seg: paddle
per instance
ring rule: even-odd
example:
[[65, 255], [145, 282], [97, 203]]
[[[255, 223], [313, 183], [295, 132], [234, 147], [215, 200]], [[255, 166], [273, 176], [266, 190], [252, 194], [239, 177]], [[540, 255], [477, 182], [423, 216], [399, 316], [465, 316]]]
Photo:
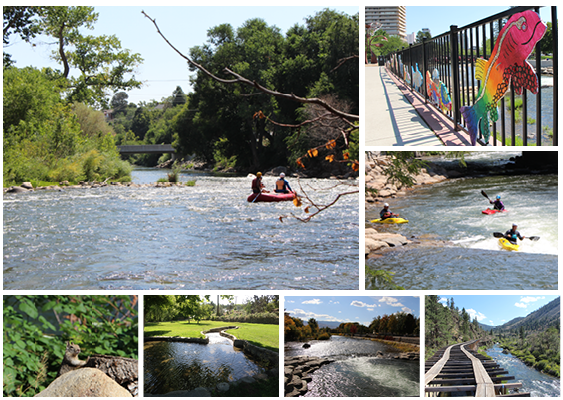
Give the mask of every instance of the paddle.
[[[493, 235], [496, 238], [504, 238], [505, 236], [503, 233], [499, 232], [494, 232]], [[524, 239], [530, 239], [528, 240], [536, 241], [540, 239], [540, 237], [538, 236], [531, 236], [529, 237], [524, 237]]]
[[487, 195], [484, 191], [485, 190], [481, 190], [481, 194], [490, 201], [491, 201]]

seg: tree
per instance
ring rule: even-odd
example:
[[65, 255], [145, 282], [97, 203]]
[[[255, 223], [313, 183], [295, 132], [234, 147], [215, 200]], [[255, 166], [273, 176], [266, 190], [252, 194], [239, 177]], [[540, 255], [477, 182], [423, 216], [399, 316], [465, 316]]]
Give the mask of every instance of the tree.
[[[59, 6], [43, 7], [41, 24], [42, 32], [56, 39], [58, 46], [57, 51], [53, 53], [53, 58], [61, 63], [63, 69], [60, 74], [67, 84], [67, 97], [70, 102], [76, 101], [107, 108], [106, 91], [126, 90], [141, 87], [141, 82], [137, 81], [134, 76], [127, 78], [143, 60], [139, 54], [135, 54], [121, 48], [121, 43], [117, 37], [103, 35], [99, 36], [81, 35], [80, 28], [92, 29], [98, 17], [93, 7], [81, 6], [73, 7]], [[79, 73], [76, 77], [70, 75], [71, 68], [76, 68]]]
[[[3, 48], [8, 47], [10, 42], [10, 36], [14, 34], [19, 35], [22, 40], [29, 42], [40, 32], [39, 17], [41, 15], [43, 7], [21, 6], [3, 6]], [[3, 64], [5, 68], [13, 64], [10, 54], [3, 52]]]
[[418, 31], [416, 37], [416, 42], [414, 43], [418, 44], [423, 42], [423, 39], [429, 39], [432, 37], [429, 31]]
[[319, 327], [317, 322], [314, 318], [310, 318], [308, 321], [308, 325], [311, 329], [311, 331], [313, 335], [317, 335], [319, 330]]
[[172, 95], [172, 104], [174, 107], [180, 105], [180, 106], [186, 104], [187, 100], [187, 98], [182, 89], [180, 86], [177, 86]]
[[120, 112], [124, 113], [125, 112], [128, 105], [128, 94], [125, 92], [121, 91], [114, 94], [111, 101], [111, 108], [113, 109], [114, 115]]

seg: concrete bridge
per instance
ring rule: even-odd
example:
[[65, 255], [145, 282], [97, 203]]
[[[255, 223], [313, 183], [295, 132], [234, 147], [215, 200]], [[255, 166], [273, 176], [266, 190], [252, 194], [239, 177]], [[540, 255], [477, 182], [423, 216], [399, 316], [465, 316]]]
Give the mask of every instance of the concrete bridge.
[[425, 362], [425, 397], [435, 397], [442, 393], [458, 396], [491, 397], [530, 397], [530, 393], [522, 393], [508, 394], [508, 389], [517, 389], [523, 387], [521, 382], [509, 383], [505, 381], [515, 380], [515, 376], [507, 376], [508, 372], [501, 367], [495, 362], [477, 353], [479, 341], [476, 340], [449, 346], [437, 351], [435, 355]]
[[121, 155], [126, 155], [143, 153], [148, 154], [161, 154], [168, 153], [172, 154], [172, 160], [176, 160], [176, 152], [171, 144], [162, 144], [158, 145], [118, 145], [117, 147]]

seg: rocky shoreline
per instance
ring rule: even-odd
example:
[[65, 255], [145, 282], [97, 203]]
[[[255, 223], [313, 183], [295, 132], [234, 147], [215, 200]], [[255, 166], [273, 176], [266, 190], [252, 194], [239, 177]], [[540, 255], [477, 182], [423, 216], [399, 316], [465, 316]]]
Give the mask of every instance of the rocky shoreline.
[[150, 187], [154, 188], [181, 187], [188, 187], [185, 183], [177, 182], [158, 182], [146, 184], [138, 184], [131, 182], [81, 182], [77, 185], [72, 185], [67, 182], [60, 182], [59, 185], [34, 187], [30, 182], [25, 182], [19, 186], [13, 186], [3, 189], [4, 193], [11, 193], [15, 194], [22, 193], [31, 193], [35, 191], [63, 191], [66, 189], [92, 189], [106, 187], [110, 186], [115, 187], [142, 188]]

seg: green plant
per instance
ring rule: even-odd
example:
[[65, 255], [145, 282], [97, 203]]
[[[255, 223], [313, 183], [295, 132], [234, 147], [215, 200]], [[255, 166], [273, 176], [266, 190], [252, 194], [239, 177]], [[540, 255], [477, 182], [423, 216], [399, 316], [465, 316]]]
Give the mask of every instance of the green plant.
[[190, 180], [185, 183], [187, 185], [185, 186], [189, 186], [191, 187], [195, 186], [196, 182], [195, 180]]
[[96, 354], [106, 354], [136, 358], [138, 345], [137, 328], [136, 296], [49, 296], [45, 295], [33, 296], [3, 296], [3, 323], [4, 341], [3, 345], [4, 381], [3, 396], [33, 396], [42, 390], [55, 379], [65, 351], [65, 341], [73, 341], [80, 345], [85, 355]]
[[378, 290], [385, 289], [400, 290], [404, 290], [404, 288], [395, 284], [393, 281], [393, 277], [394, 273], [389, 271], [381, 270], [373, 270], [366, 266], [365, 269], [366, 281], [372, 286], [365, 289], [374, 289]]

